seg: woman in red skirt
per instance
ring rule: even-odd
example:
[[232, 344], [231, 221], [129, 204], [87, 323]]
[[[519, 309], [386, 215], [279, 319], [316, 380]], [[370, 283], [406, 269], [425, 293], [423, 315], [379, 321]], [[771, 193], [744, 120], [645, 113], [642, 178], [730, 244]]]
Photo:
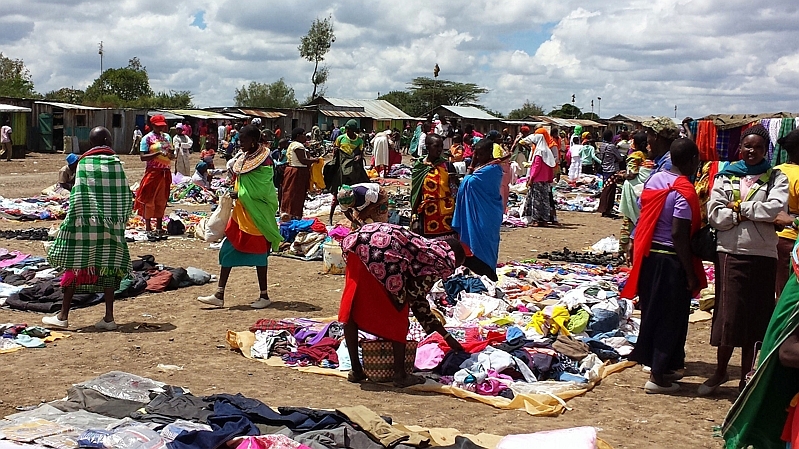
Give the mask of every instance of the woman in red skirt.
[[449, 277], [465, 259], [463, 248], [456, 238], [439, 241], [426, 239], [399, 226], [385, 223], [366, 224], [358, 231], [347, 236], [342, 243], [342, 248], [347, 261], [347, 266], [339, 316], [339, 321], [345, 323], [345, 339], [352, 364], [352, 369], [347, 377], [350, 382], [360, 382], [366, 379], [358, 354], [358, 331], [362, 330], [393, 343], [394, 363], [394, 385], [402, 388], [423, 383], [423, 379], [407, 373], [404, 366], [406, 339], [409, 327], [409, 309], [427, 333], [437, 332], [443, 336], [451, 349], [463, 351], [461, 344], [448, 333], [432, 313], [426, 295], [438, 280]]

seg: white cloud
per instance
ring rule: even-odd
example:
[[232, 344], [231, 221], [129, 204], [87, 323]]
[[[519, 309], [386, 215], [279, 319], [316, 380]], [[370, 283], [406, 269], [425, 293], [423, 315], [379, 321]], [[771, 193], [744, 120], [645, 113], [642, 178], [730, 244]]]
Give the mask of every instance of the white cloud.
[[[300, 58], [296, 47], [315, 17], [333, 17], [337, 39], [325, 63], [330, 67], [329, 95], [362, 99], [405, 87], [413, 77], [431, 75], [433, 65], [439, 63], [444, 79], [476, 83], [491, 90], [482, 100], [489, 108], [507, 112], [529, 99], [548, 109], [577, 97], [577, 106], [590, 111], [590, 100], [602, 96], [602, 116], [618, 113], [671, 114], [676, 103], [681, 114], [700, 115], [719, 112], [799, 111], [799, 46], [792, 44], [799, 41], [799, 5], [793, 0], [776, 0], [757, 6], [746, 0], [729, 0], [722, 5], [712, 0], [622, 0], [615, 2], [592, 0], [551, 2], [542, 0], [453, 0], [448, 2], [336, 0], [322, 3], [315, 0], [248, 2], [229, 0], [176, 0], [167, 4], [159, 0], [127, 0], [116, 2], [68, 0], [5, 0], [0, 25], [0, 45], [5, 56], [25, 59], [38, 91], [88, 86], [99, 73], [98, 42], [105, 42], [105, 67], [121, 67], [137, 55], [147, 67], [154, 90], [190, 90], [200, 106], [232, 104], [235, 89], [251, 81], [270, 82], [283, 76], [302, 100], [311, 90], [312, 64]], [[206, 29], [190, 25], [202, 10]]]

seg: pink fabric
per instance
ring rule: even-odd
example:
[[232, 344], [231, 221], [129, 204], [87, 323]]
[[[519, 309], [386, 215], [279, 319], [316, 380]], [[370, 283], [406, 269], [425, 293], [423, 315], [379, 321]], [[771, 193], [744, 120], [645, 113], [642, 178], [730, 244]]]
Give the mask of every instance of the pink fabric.
[[309, 447], [296, 442], [288, 437], [283, 435], [263, 435], [259, 436], [252, 436], [244, 437], [236, 447], [236, 449], [310, 449]]
[[552, 182], [554, 175], [554, 167], [550, 167], [544, 163], [540, 156], [536, 156], [533, 161], [530, 171], [530, 176], [533, 182]]
[[12, 266], [23, 261], [29, 257], [29, 254], [24, 254], [19, 251], [14, 251], [7, 253], [15, 257], [0, 261], [0, 268], [4, 268]]
[[416, 368], [422, 370], [431, 370], [437, 367], [443, 359], [445, 355], [444, 351], [440, 348], [438, 344], [432, 343], [417, 348], [416, 354], [415, 365]]
[[339, 241], [343, 240], [346, 236], [350, 234], [350, 230], [340, 225], [336, 225], [333, 229], [328, 232], [328, 235], [332, 238]]
[[493, 370], [489, 370], [485, 381], [476, 386], [476, 393], [487, 396], [497, 396], [502, 391], [508, 388], [507, 383], [513, 382], [513, 379], [509, 376], [500, 374]]

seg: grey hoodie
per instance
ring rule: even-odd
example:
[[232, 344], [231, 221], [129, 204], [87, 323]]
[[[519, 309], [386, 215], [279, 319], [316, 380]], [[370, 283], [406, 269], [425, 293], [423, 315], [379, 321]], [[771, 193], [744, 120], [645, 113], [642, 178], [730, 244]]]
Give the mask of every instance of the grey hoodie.
[[762, 256], [776, 259], [778, 238], [773, 222], [780, 211], [786, 210], [788, 197], [788, 179], [780, 170], [772, 169], [771, 182], [759, 186], [755, 185], [740, 205], [740, 215], [747, 220], [739, 222], [738, 215], [733, 210], [726, 207], [728, 203], [734, 201], [733, 184], [729, 177], [720, 174], [715, 180], [708, 205], [708, 218], [710, 225], [717, 230], [717, 250], [728, 254], [741, 255]]

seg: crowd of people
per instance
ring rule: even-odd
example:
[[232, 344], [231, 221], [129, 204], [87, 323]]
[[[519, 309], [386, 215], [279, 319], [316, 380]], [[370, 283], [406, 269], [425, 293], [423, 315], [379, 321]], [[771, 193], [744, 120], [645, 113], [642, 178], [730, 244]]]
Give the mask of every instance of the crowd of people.
[[[738, 388], [742, 393], [727, 431], [738, 441], [774, 437], [775, 423], [763, 424], [765, 416], [785, 422], [792, 397], [799, 392], [799, 328], [796, 239], [799, 220], [799, 129], [778, 141], [788, 154], [787, 163], [772, 167], [765, 157], [772, 139], [768, 130], [758, 123], [741, 131], [740, 160], [731, 162], [702, 161], [690, 127], [661, 116], [647, 121], [635, 133], [606, 131], [599, 137], [576, 127], [567, 139], [567, 130], [524, 125], [515, 136], [504, 130], [482, 134], [468, 124], [462, 128], [435, 117], [411, 131], [386, 130], [371, 137], [375, 167], [385, 175], [390, 151], [408, 151], [413, 157], [410, 230], [388, 222], [388, 197], [379, 184], [371, 182], [365, 168], [366, 143], [354, 119], [334, 131], [333, 156], [323, 169], [326, 188], [333, 196], [330, 221], [338, 208], [351, 223], [352, 233], [343, 241], [343, 252], [349, 255], [339, 318], [344, 323], [348, 347], [353, 353], [359, 328], [395, 343], [395, 384], [406, 387], [420, 381], [403, 370], [404, 343], [410, 310], [428, 332], [439, 331], [451, 347], [459, 345], [431, 314], [424, 297], [434, 283], [461, 266], [496, 281], [501, 223], [508, 212], [509, 186], [526, 177], [527, 194], [518, 212], [532, 226], [559, 225], [552, 185], [562, 177], [575, 184], [583, 174], [597, 174], [603, 181], [599, 213], [613, 217], [616, 195], [620, 190], [621, 246], [632, 266], [621, 297], [637, 298], [641, 314], [640, 336], [629, 359], [643, 364], [651, 374], [643, 389], [651, 394], [675, 392], [684, 373], [690, 302], [708, 284], [702, 260], [715, 264], [715, 306], [709, 343], [717, 349], [716, 372], [699, 387], [698, 395], [712, 395], [729, 380], [728, 365], [736, 347], [743, 352]], [[146, 170], [134, 199], [106, 129], [99, 127], [90, 132], [91, 149], [80, 155], [70, 154], [57, 182], [71, 192], [69, 212], [47, 256], [52, 266], [66, 270], [64, 307], [58, 314], [43, 318], [44, 324], [67, 328], [71, 294], [102, 290], [106, 299], [106, 313], [96, 328], [115, 329], [112, 294], [131, 267], [123, 230], [131, 211], [144, 218], [147, 232], [161, 233], [173, 173], [190, 175], [190, 153], [195, 146], [190, 125], [178, 124], [171, 134], [164, 116], [151, 116], [148, 133], [135, 136]], [[220, 125], [214, 140], [201, 133], [201, 160], [194, 168], [195, 182], [207, 182], [216, 152], [234, 149], [226, 165], [234, 185], [231, 194], [235, 201], [219, 255], [220, 275], [216, 293], [197, 298], [202, 303], [222, 308], [231, 267], [255, 266], [260, 292], [250, 306], [263, 309], [271, 304], [267, 289], [268, 258], [282, 240], [277, 220], [301, 219], [313, 165], [324, 163], [308, 153], [308, 139], [320, 138], [320, 130], [294, 129], [285, 137], [280, 129], [262, 129], [255, 120], [244, 126]], [[349, 379], [355, 383], [365, 379], [355, 352]]]

